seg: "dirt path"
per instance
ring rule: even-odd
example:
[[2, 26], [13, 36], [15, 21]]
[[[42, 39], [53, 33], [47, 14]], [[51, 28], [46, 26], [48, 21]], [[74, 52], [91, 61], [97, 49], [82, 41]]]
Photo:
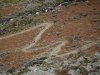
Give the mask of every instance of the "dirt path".
[[42, 23], [42, 24], [34, 26], [26, 30], [24, 30], [20, 32], [13, 34], [1, 37], [0, 38], [0, 50], [4, 50], [8, 49], [9, 50], [10, 49], [15, 50], [16, 49], [17, 51], [17, 47], [18, 48], [22, 49], [23, 48], [31, 43], [32, 43], [33, 39], [33, 37], [37, 36], [38, 34], [35, 35], [35, 31], [39, 29], [37, 28], [41, 28], [42, 27], [43, 28], [47, 25], [52, 23]]
[[45, 23], [44, 25], [43, 23], [43, 27], [45, 24], [45, 27], [33, 40], [30, 44], [22, 49], [22, 50], [26, 51], [27, 50], [36, 44], [41, 38], [43, 33], [50, 28], [53, 24], [51, 23]]
[[25, 33], [38, 28], [44, 26], [46, 26], [44, 25], [48, 23], [44, 23], [44, 24], [37, 25], [26, 30], [13, 34], [6, 36], [0, 37], [0, 40], [10, 38], [14, 36], [18, 36], [17, 35]]
[[72, 54], [78, 53], [80, 50], [83, 51], [84, 51], [92, 47], [97, 44], [100, 44], [100, 40], [97, 41], [93, 42], [92, 42], [82, 46], [82, 47], [76, 49], [67, 53], [61, 54], [63, 55], [58, 55], [58, 57], [61, 57], [66, 56]]
[[65, 44], [69, 42], [67, 41], [61, 41], [61, 45], [60, 43], [57, 47], [56, 46], [50, 54], [50, 56], [54, 55], [58, 55], [56, 54], [61, 50], [62, 46], [67, 45]]
[[37, 50], [47, 48], [53, 47], [55, 45], [61, 42], [62, 41], [55, 41], [55, 42], [50, 44], [46, 46], [41, 47], [32, 49], [33, 50]]

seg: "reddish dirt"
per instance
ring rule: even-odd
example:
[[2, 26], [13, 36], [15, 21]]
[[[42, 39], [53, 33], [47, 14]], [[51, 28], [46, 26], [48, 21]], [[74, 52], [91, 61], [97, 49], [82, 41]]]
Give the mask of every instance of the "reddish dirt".
[[[95, 29], [93, 27], [93, 23], [92, 25], [91, 20], [95, 20], [96, 19], [92, 19], [98, 15], [99, 17], [100, 15], [100, 13], [98, 13], [99, 8], [100, 10], [99, 5], [99, 3], [97, 3], [93, 1], [93, 3], [92, 2], [90, 3], [83, 3], [79, 4], [71, 5], [68, 7], [62, 7], [62, 10], [56, 14], [57, 16], [53, 18], [52, 19], [56, 21], [56, 24], [45, 33], [44, 34], [40, 42], [43, 44], [45, 44], [45, 45], [58, 38], [60, 38], [64, 36], [70, 37], [69, 38], [69, 40], [71, 36], [75, 36], [74, 35], [79, 37], [83, 40], [95, 40], [99, 35], [100, 37], [100, 30], [96, 30], [95, 32]], [[54, 33], [56, 32], [61, 32], [61, 34], [59, 34], [59, 36]], [[46, 34], [49, 33], [51, 32], [51, 35], [49, 36]], [[80, 14], [85, 14], [85, 16], [81, 16]], [[62, 24], [64, 26], [62, 30], [61, 28]], [[99, 20], [100, 22], [100, 18], [98, 18]], [[93, 4], [93, 6], [91, 5]]]
[[100, 52], [100, 47], [99, 49], [96, 45], [92, 47], [85, 52], [86, 56], [90, 56], [96, 52]]
[[23, 9], [24, 8], [20, 5], [16, 5], [12, 6], [10, 5], [8, 6], [7, 6], [0, 8], [0, 16], [5, 16], [16, 13], [20, 11], [20, 13]]
[[11, 49], [11, 50], [16, 48], [19, 47], [23, 46], [29, 43], [34, 39], [32, 38], [36, 36], [34, 35], [38, 34], [36, 33], [37, 29], [36, 29], [34, 30], [33, 30], [20, 34], [14, 36], [9, 38], [5, 38], [0, 40], [0, 51], [4, 50], [8, 50]]
[[18, 68], [19, 68], [24, 64], [20, 62], [26, 62], [30, 61], [33, 56], [35, 57], [40, 55], [46, 51], [48, 49], [38, 49], [38, 50], [30, 52], [14, 52], [5, 56], [1, 59], [0, 58], [0, 63], [4, 65], [5, 69], [8, 70], [13, 67]]

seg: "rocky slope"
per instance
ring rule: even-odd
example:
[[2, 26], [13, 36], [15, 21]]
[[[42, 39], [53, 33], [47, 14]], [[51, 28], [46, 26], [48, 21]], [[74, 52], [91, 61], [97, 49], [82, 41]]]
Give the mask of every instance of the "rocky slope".
[[[2, 10], [0, 10], [0, 14], [2, 15], [0, 18], [0, 75], [99, 75], [100, 73], [100, 1], [98, 0], [90, 0], [86, 1], [82, 0], [83, 1], [77, 0], [72, 0], [68, 2], [63, 3], [59, 0], [56, 4], [56, 0], [43, 0], [44, 3], [41, 5], [38, 3], [42, 3], [38, 0], [26, 0], [21, 2], [15, 3], [13, 5], [9, 5], [12, 7], [2, 6], [0, 6]], [[17, 6], [18, 10], [15, 10]], [[37, 5], [33, 5], [36, 4], [37, 2]], [[5, 11], [10, 10], [7, 12]], [[13, 9], [14, 7], [15, 11]], [[5, 12], [7, 13], [2, 13]]]

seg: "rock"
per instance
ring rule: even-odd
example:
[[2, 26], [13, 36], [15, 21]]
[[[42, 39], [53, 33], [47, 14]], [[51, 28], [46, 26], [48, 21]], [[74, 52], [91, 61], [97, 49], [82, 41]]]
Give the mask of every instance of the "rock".
[[10, 22], [14, 21], [14, 19], [10, 19]]
[[70, 65], [76, 67], [80, 65], [82, 61], [83, 63], [84, 59], [81, 55], [81, 58], [80, 56], [78, 60], [77, 58], [77, 61], [74, 63]]
[[81, 75], [80, 70], [78, 68], [75, 72], [75, 75]]
[[50, 34], [52, 33], [47, 33], [48, 36], [52, 35]]
[[71, 64], [72, 67], [76, 67], [80, 65], [80, 62], [75, 62], [77, 63]]
[[91, 72], [93, 73], [89, 73], [88, 75], [100, 75], [100, 72]]
[[95, 67], [100, 67], [100, 63], [98, 62], [94, 62], [93, 65], [93, 67], [97, 68]]
[[79, 57], [77, 61], [80, 62], [84, 61], [84, 57], [82, 56], [80, 57]]
[[97, 58], [100, 59], [100, 53], [98, 52], [97, 52], [93, 55]]
[[[5, 72], [5, 67], [2, 64], [0, 64], [0, 73], [2, 73]], [[0, 74], [1, 75], [1, 74]]]
[[69, 69], [68, 74], [75, 75], [75, 70], [70, 70]]
[[[0, 73], [0, 75], [8, 75], [4, 72], [2, 73]], [[10, 75], [10, 74], [9, 73], [9, 75]]]
[[47, 62], [45, 63], [51, 64], [54, 62], [49, 58], [43, 61]]
[[63, 66], [68, 66], [70, 62], [71, 61], [63, 61], [63, 65], [62, 63]]
[[29, 67], [30, 71], [29, 72], [24, 74], [25, 75], [55, 75], [51, 70], [47, 71], [40, 70], [38, 66], [33, 66], [35, 67]]
[[88, 72], [94, 69], [93, 68], [91, 65], [91, 64], [88, 64], [86, 67], [86, 68]]
[[38, 13], [40, 12], [36, 12], [36, 15], [40, 14]]
[[46, 9], [45, 12], [48, 12], [48, 9]]
[[58, 37], [61, 33], [62, 32], [55, 32], [55, 33]]
[[32, 14], [31, 13], [27, 16], [31, 16]]
[[95, 53], [95, 54], [91, 56], [92, 62], [97, 62], [100, 58], [100, 53], [98, 52]]
[[80, 15], [85, 17], [89, 14], [86, 13], [79, 13]]

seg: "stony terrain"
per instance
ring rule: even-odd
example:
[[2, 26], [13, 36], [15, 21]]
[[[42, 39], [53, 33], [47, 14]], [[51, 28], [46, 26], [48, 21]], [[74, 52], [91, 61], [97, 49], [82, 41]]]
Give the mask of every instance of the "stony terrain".
[[12, 2], [5, 3], [5, 1], [3, 5], [1, 0], [0, 5], [0, 75], [99, 75], [100, 73], [100, 0], [68, 0], [70, 1], [64, 3], [63, 1], [59, 0], [58, 1], [54, 0], [28, 0], [22, 1], [24, 0], [19, 1], [11, 3]]

